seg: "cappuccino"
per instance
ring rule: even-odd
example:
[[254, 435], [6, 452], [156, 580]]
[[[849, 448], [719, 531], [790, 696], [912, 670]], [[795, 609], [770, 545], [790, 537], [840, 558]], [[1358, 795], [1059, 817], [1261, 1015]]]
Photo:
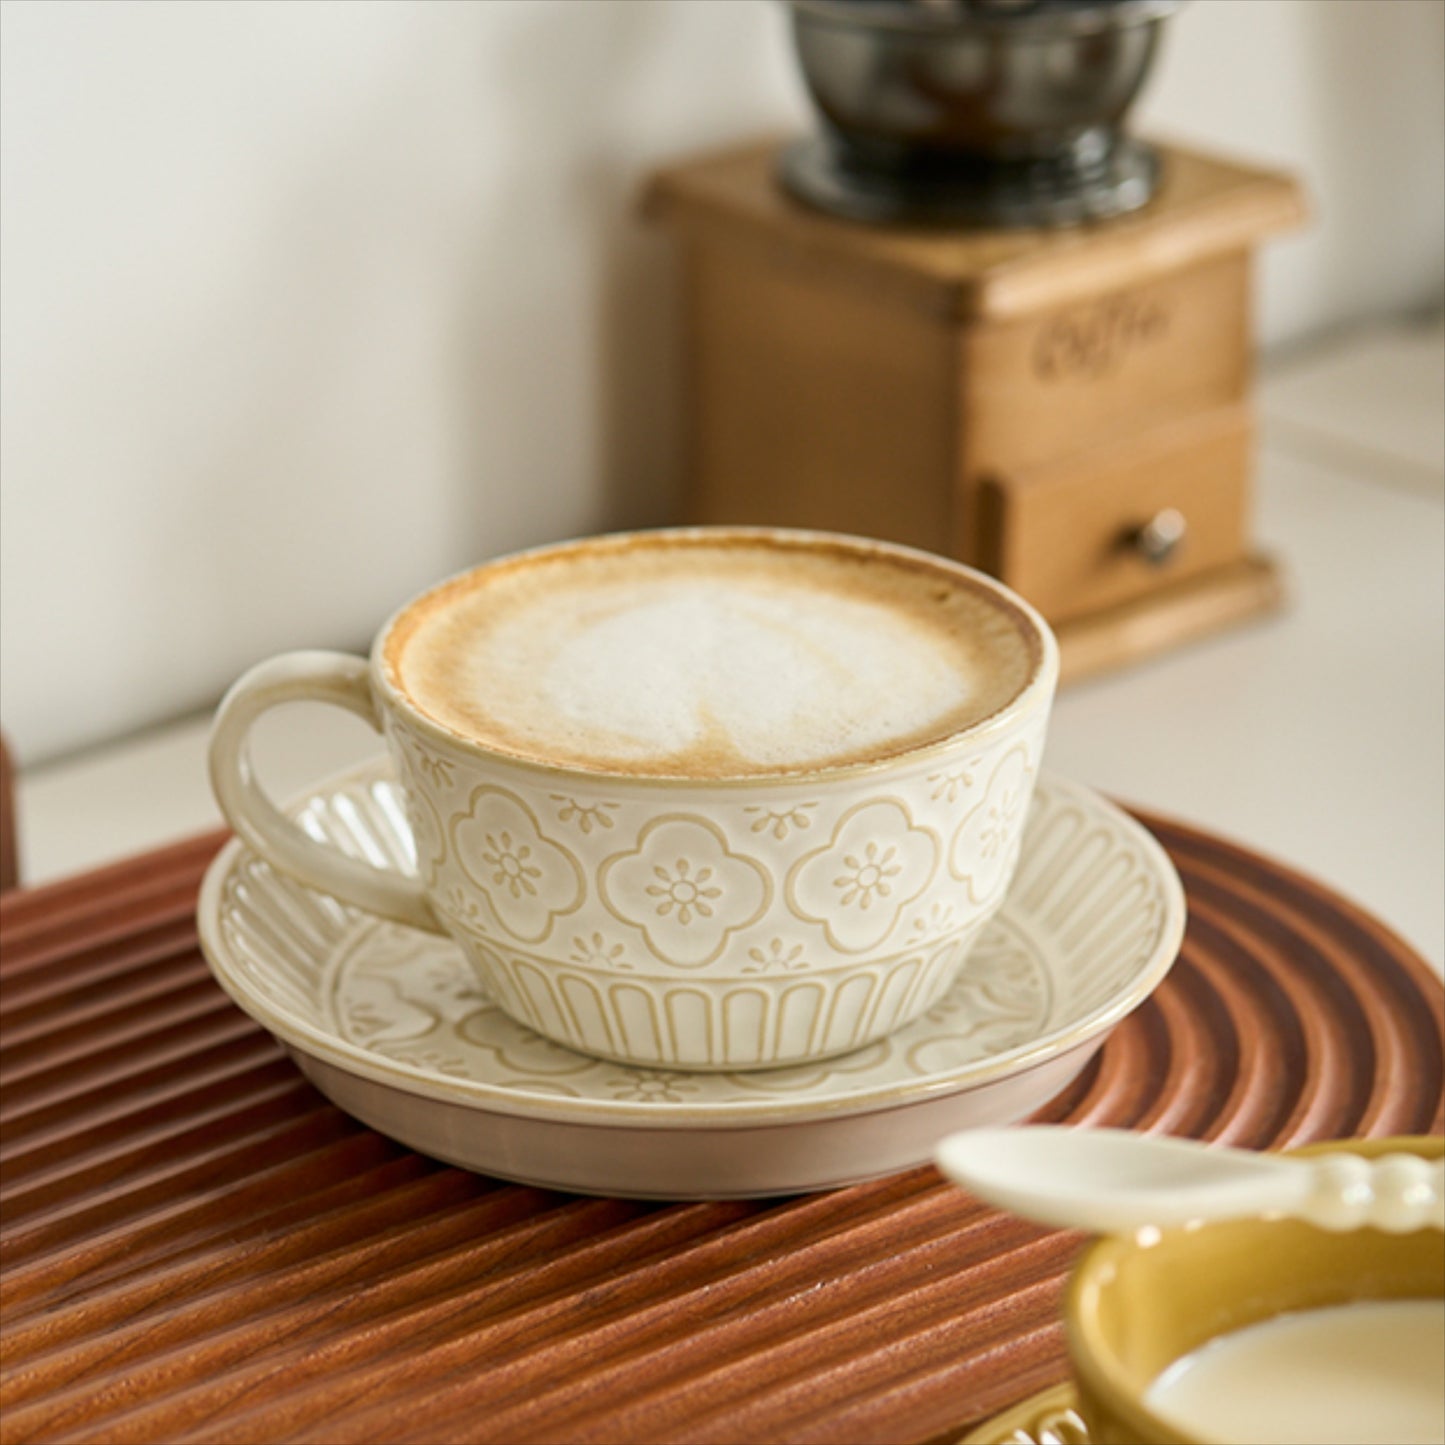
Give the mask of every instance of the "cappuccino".
[[418, 712], [466, 741], [536, 763], [642, 776], [724, 779], [839, 767], [892, 757], [961, 732], [999, 712], [1024, 691], [1039, 663], [1037, 629], [1017, 606], [968, 574], [917, 554], [806, 534], [658, 532], [586, 541], [502, 560], [443, 584], [404, 609], [385, 635], [380, 662], [390, 682]]
[[[1018, 859], [1058, 671], [1058, 648], [1045, 622], [997, 582], [948, 561], [877, 542], [801, 532], [703, 528], [596, 538], [501, 559], [437, 586], [393, 615], [367, 658], [321, 651], [292, 652], [256, 665], [230, 689], [217, 714], [209, 761], [221, 806], [245, 841], [281, 871], [356, 908], [456, 939], [484, 989], [512, 1018], [567, 1048], [648, 1067], [763, 1069], [834, 1056], [880, 1039], [932, 1007], [950, 986], [980, 931], [1001, 905]], [[245, 756], [252, 723], [274, 705], [310, 698], [348, 709], [384, 733], [406, 796], [416, 874], [377, 868], [312, 836], [265, 799]]]

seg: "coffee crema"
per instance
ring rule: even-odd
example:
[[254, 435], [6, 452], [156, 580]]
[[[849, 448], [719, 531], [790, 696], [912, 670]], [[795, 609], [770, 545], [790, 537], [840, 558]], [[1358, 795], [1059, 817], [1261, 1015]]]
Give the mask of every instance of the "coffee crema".
[[503, 559], [441, 585], [403, 610], [383, 639], [382, 663], [388, 680], [422, 715], [467, 740], [525, 760], [643, 776], [711, 778], [751, 777], [850, 765], [891, 757], [955, 734], [1001, 711], [1024, 690], [1037, 668], [1039, 642], [1023, 613], [984, 583], [928, 557], [802, 534], [703, 533], [645, 533], [576, 543]]

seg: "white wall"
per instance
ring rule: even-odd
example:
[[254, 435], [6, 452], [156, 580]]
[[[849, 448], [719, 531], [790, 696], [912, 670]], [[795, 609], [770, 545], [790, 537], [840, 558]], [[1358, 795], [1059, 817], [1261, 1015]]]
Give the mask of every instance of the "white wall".
[[1316, 214], [1309, 231], [1269, 243], [1261, 257], [1258, 332], [1265, 347], [1285, 344], [1374, 315], [1438, 306], [1445, 292], [1445, 4], [1440, 0], [1193, 0], [1171, 23], [1160, 60], [1137, 110], [1139, 128], [1207, 144], [1236, 155], [1298, 172], [1309, 186]]
[[[809, 124], [780, 9], [769, 0], [434, 0], [423, 3], [55, 3], [5, 0], [0, 21], [0, 719], [27, 764], [205, 705], [251, 660], [294, 645], [362, 646], [392, 605], [427, 582], [485, 556], [557, 536], [668, 517], [676, 393], [670, 252], [631, 211], [648, 166], [722, 141]], [[1173, 25], [1141, 121], [1304, 172], [1321, 213], [1308, 237], [1277, 242], [1264, 262], [1260, 335], [1283, 344], [1373, 313], [1438, 301], [1444, 252], [1442, 0], [1197, 0]]]

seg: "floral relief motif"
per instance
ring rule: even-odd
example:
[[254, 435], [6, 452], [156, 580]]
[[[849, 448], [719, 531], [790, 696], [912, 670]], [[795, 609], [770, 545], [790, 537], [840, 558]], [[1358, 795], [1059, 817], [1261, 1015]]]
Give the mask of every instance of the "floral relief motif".
[[352, 1004], [344, 1020], [346, 1028], [351, 1036], [360, 1041], [364, 1042], [385, 1026], [388, 1021], [388, 1015], [369, 1000], [361, 1000]]
[[446, 1054], [433, 1050], [412, 1053], [403, 1049], [377, 1047], [374, 1051], [399, 1063], [406, 1064], [418, 1069], [461, 1079], [468, 1078], [470, 1073], [466, 1059], [459, 1054]]
[[559, 806], [557, 810], [558, 821], [576, 825], [584, 835], [590, 836], [594, 829], [602, 830], [612, 828], [615, 820], [609, 815], [616, 811], [619, 805], [611, 802], [599, 802], [591, 804], [584, 804], [567, 795], [551, 794], [551, 801]]
[[756, 816], [750, 826], [754, 834], [770, 831], [775, 839], [783, 842], [792, 830], [804, 831], [812, 824], [808, 812], [817, 807], [816, 803], [809, 802], [790, 807], [771, 809], [758, 805], [747, 805], [744, 810], [748, 814]]
[[441, 788], [450, 788], [454, 782], [453, 771], [455, 764], [450, 760], [440, 758], [413, 744], [410, 750], [418, 772], [434, 786]]
[[948, 773], [937, 773], [929, 776], [928, 781], [934, 785], [931, 796], [934, 801], [942, 799], [951, 804], [957, 801], [961, 791], [971, 787], [974, 781], [974, 769], [979, 765], [976, 761]]
[[953, 837], [950, 852], [950, 869], [956, 879], [966, 883], [970, 901], [982, 905], [994, 900], [1007, 884], [1017, 857], [1034, 774], [1024, 747], [1018, 746], [1009, 751], [993, 770], [980, 802], [965, 815]]
[[910, 922], [907, 942], [911, 945], [952, 933], [955, 927], [955, 910], [952, 902], [934, 901], [925, 916], [917, 916]]
[[969, 951], [958, 975], [958, 982], [974, 989], [995, 1008], [1006, 1011], [1037, 1010], [1046, 996], [1045, 982], [1047, 971], [1026, 938], [1003, 925], [995, 925], [985, 931]]
[[668, 814], [649, 823], [640, 833], [635, 850], [607, 858], [599, 871], [599, 887], [604, 903], [617, 918], [642, 929], [650, 949], [662, 960], [684, 966], [697, 966], [713, 961], [722, 951], [730, 933], [755, 923], [764, 913], [772, 894], [768, 873], [752, 859], [731, 852], [721, 831], [707, 819]]
[[655, 864], [652, 872], [659, 881], [647, 887], [647, 895], [659, 899], [656, 910], [659, 916], [666, 916], [676, 907], [678, 923], [686, 925], [691, 922], [694, 914], [708, 919], [713, 916], [713, 901], [721, 897], [723, 890], [714, 883], [714, 869], [704, 866], [691, 873], [692, 865], [688, 859], [679, 857], [673, 868]]
[[789, 947], [779, 938], [773, 938], [766, 949], [756, 945], [749, 948], [748, 955], [752, 962], [742, 966], [742, 974], [753, 974], [769, 972], [783, 972], [804, 970], [808, 967], [807, 960], [803, 957], [804, 947], [800, 942]]
[[[695, 1128], [782, 1097], [832, 1104], [840, 1093], [891, 1106], [901, 1082], [926, 1078], [931, 1089], [973, 1090], [976, 1065], [995, 1058], [1011, 1073], [1020, 1064], [1011, 1051], [1030, 1044], [1028, 1059], [1065, 1057], [1058, 1051], [1099, 1033], [1099, 1009], [1108, 999], [1135, 1004], [1152, 990], [1177, 948], [1184, 911], [1176, 877], [1138, 828], [1076, 786], [1039, 778], [1024, 854], [1027, 888], [1015, 888], [998, 917], [975, 927], [961, 884], [954, 902], [940, 878], [899, 912], [889, 961], [924, 959], [928, 977], [953, 978], [947, 992], [930, 1000], [928, 1012], [887, 1038], [835, 1059], [777, 1070], [690, 1073], [671, 1065], [634, 1069], [551, 1042], [500, 1007], [508, 966], [528, 957], [521, 948], [469, 937], [465, 954], [452, 940], [388, 922], [310, 894], [244, 849], [231, 856], [210, 923], [211, 967], [245, 999], [304, 1026], [319, 1058], [349, 1068], [358, 1054], [386, 1062], [379, 1078], [410, 1071], [406, 1093], [435, 1098], [438, 1075], [475, 1085], [482, 1118], [500, 1092], [527, 1101], [528, 1114], [545, 1120], [549, 1099], [573, 1099], [606, 1118], [624, 1099]], [[812, 982], [794, 970], [825, 965], [822, 930], [786, 919], [785, 896], [731, 943], [749, 997]], [[307, 822], [359, 854], [397, 857], [406, 828], [399, 785], [371, 778], [308, 804]], [[634, 961], [644, 956], [638, 930], [600, 909], [557, 920], [545, 953], [563, 970], [574, 947]], [[726, 890], [730, 875], [693, 831], [659, 853], [712, 868]], [[450, 884], [461, 884], [487, 929], [496, 931], [487, 898], [458, 872], [448, 877], [436, 901], [450, 917]], [[848, 850], [862, 858], [868, 841], [893, 845], [902, 821], [896, 808]], [[818, 866], [820, 894], [832, 893], [845, 856], [840, 852]], [[809, 847], [848, 828], [815, 818]], [[515, 818], [493, 819], [485, 830], [522, 837]], [[658, 880], [643, 866], [636, 897], [655, 908], [645, 886]], [[739, 807], [732, 809], [737, 838], [752, 838]], [[985, 799], [991, 766], [981, 766], [975, 803]], [[553, 861], [526, 836], [543, 872]], [[726, 839], [712, 837], [712, 848], [727, 862]], [[544, 792], [539, 816], [557, 826]], [[1037, 754], [1034, 742], [1011, 769]]]
[[939, 853], [938, 841], [930, 830], [914, 824], [901, 800], [887, 799], [857, 805], [842, 817], [830, 842], [799, 859], [788, 875], [788, 899], [796, 916], [822, 926], [832, 946], [845, 953], [858, 953], [880, 945], [896, 925], [901, 911], [925, 890], [935, 874]]
[[491, 1002], [491, 996], [473, 975], [457, 969], [452, 961], [434, 963], [421, 971], [430, 991], [439, 997], [469, 1004], [487, 1004]]
[[955, 1031], [958, 1037], [986, 1043], [990, 1052], [999, 1051], [1036, 1034], [1045, 1025], [1051, 1002], [1047, 968], [1023, 937], [996, 925], [987, 929], [967, 954], [948, 994], [926, 1013], [928, 1021]]
[[508, 889], [515, 900], [525, 893], [533, 898], [538, 894], [535, 881], [541, 877], [541, 869], [531, 862], [532, 850], [527, 844], [515, 840], [504, 830], [498, 835], [487, 834], [485, 840], [486, 848], [481, 855], [483, 861], [492, 871], [492, 882]]
[[[457, 860], [471, 882], [483, 894], [500, 927], [514, 937], [531, 944], [549, 936], [557, 919], [578, 909], [585, 893], [582, 869], [569, 852], [545, 838], [533, 813], [517, 796], [491, 785], [481, 785], [472, 792], [467, 812], [452, 816], [450, 832]], [[467, 922], [480, 923], [480, 918], [467, 917]]]
[[593, 932], [589, 938], [574, 936], [571, 961], [589, 968], [630, 970], [633, 965], [624, 958], [625, 950], [623, 943], [608, 944], [600, 932]]
[[636, 1070], [610, 1078], [607, 1082], [613, 1097], [618, 1100], [633, 1100], [645, 1102], [682, 1102], [686, 1095], [699, 1092], [699, 1082], [694, 1078], [677, 1073]]
[[524, 1078], [528, 1089], [544, 1095], [575, 1098], [583, 1091], [574, 1086], [576, 1080], [594, 1078], [599, 1071], [598, 1061], [555, 1043], [525, 1026], [516, 1023], [496, 1009], [476, 1013], [459, 1021], [456, 1027], [458, 1038], [480, 1065], [473, 1077], [499, 1071], [505, 1076]]
[[921, 1074], [948, 1069], [1001, 1054], [1036, 1038], [1044, 1025], [1046, 1000], [1034, 971], [1039, 965], [1026, 950], [1004, 939], [998, 957], [1008, 970], [986, 989], [980, 987], [980, 976], [966, 963], [946, 995], [925, 1013], [922, 1026], [912, 1030], [917, 1042], [910, 1041], [905, 1054], [909, 1067]]
[[464, 889], [454, 885], [447, 890], [442, 899], [444, 907], [452, 917], [476, 927], [482, 927], [485, 921], [483, 910], [468, 894]]
[[897, 858], [897, 848], [891, 844], [883, 848], [871, 841], [866, 844], [862, 857], [849, 854], [843, 861], [843, 871], [833, 884], [841, 893], [840, 901], [845, 907], [856, 902], [861, 909], [866, 910], [877, 900], [889, 897], [893, 888], [893, 881], [903, 870]]
[[382, 1044], [398, 1044], [418, 1039], [435, 1031], [441, 1023], [437, 1013], [424, 1002], [406, 997], [391, 980], [372, 978], [359, 981], [346, 1000], [340, 1016], [343, 1035], [376, 1051], [383, 1051]]

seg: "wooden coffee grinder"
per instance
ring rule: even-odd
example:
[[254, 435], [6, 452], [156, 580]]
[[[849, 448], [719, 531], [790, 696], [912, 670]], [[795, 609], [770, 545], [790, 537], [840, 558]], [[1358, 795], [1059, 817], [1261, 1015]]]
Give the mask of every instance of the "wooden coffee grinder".
[[1287, 176], [1125, 136], [1119, 123], [1149, 67], [1170, 0], [790, 0], [800, 61], [825, 125], [821, 135], [789, 145], [757, 144], [673, 166], [651, 178], [645, 209], [675, 236], [683, 260], [688, 370], [687, 513], [692, 521], [810, 527], [876, 536], [947, 554], [993, 573], [1033, 602], [1059, 631], [1066, 679], [1123, 663], [1279, 605], [1278, 568], [1250, 545], [1251, 251], [1261, 238], [1304, 219], [1302, 190]]

